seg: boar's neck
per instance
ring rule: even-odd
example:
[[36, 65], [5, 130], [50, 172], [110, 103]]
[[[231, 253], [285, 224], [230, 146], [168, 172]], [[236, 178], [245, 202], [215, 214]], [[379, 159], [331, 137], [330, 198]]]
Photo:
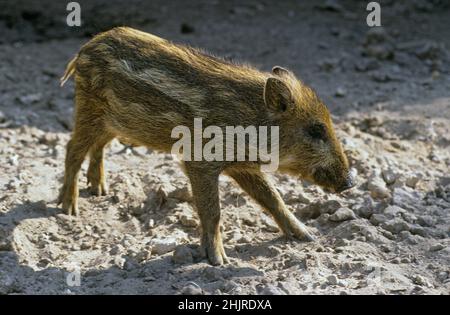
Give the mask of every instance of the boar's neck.
[[269, 114], [265, 105], [263, 98], [265, 80], [263, 76], [257, 77], [217, 78], [211, 86], [212, 91], [207, 106], [215, 110], [216, 116], [212, 115], [212, 120], [220, 120], [220, 124], [249, 126], [250, 125], [266, 125], [270, 123]]

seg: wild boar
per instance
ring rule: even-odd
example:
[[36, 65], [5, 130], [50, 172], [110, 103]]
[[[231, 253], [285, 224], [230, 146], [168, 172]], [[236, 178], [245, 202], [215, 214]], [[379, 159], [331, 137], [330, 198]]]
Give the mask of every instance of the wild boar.
[[[78, 215], [78, 174], [83, 161], [89, 153], [90, 161], [87, 176], [93, 195], [103, 195], [107, 193], [103, 163], [104, 148], [113, 138], [127, 139], [130, 143], [169, 153], [176, 140], [171, 135], [171, 130], [180, 125], [192, 127], [195, 118], [203, 118], [203, 125], [226, 126], [279, 126], [279, 171], [310, 181], [335, 192], [340, 192], [353, 186], [347, 159], [335, 134], [328, 109], [312, 90], [296, 78], [292, 72], [280, 67], [274, 67], [271, 73], [262, 72], [250, 66], [233, 63], [190, 47], [176, 44], [153, 35], [125, 27], [119, 27], [96, 36], [81, 48], [77, 55], [68, 65], [62, 80], [62, 84], [74, 74], [76, 87], [75, 96], [75, 122], [72, 136], [67, 146], [64, 181], [59, 200], [68, 215]], [[262, 161], [182, 161], [184, 170], [191, 183], [193, 201], [201, 222], [201, 250], [214, 266], [228, 261], [221, 238], [219, 192], [218, 188], [219, 174], [223, 173], [229, 176], [258, 203], [271, 214], [283, 233], [301, 240], [312, 240], [313, 236], [307, 229], [286, 207], [276, 188], [260, 168]]]

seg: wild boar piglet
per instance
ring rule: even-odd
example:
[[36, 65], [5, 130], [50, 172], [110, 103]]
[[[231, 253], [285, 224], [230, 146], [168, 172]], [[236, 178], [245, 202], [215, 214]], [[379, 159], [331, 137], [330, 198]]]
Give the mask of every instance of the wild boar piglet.
[[[126, 27], [119, 27], [98, 35], [83, 46], [67, 67], [62, 84], [74, 74], [75, 82], [75, 122], [72, 136], [67, 146], [64, 182], [60, 195], [60, 201], [64, 210], [70, 215], [78, 215], [78, 175], [83, 161], [88, 154], [90, 159], [87, 177], [91, 192], [96, 195], [105, 195], [107, 191], [103, 161], [105, 146], [115, 138], [140, 146], [163, 152], [170, 152], [178, 139], [172, 137], [172, 130], [178, 126], [185, 126], [193, 131], [195, 119], [201, 118], [204, 126], [216, 126], [226, 132], [226, 126], [264, 126], [278, 126], [278, 139], [265, 139], [276, 145], [278, 156], [278, 171], [308, 180], [334, 192], [340, 192], [354, 186], [347, 159], [335, 134], [329, 112], [323, 103], [312, 90], [296, 78], [292, 72], [280, 67], [274, 67], [270, 73], [260, 71], [250, 66], [232, 63], [187, 46], [178, 45], [153, 35]], [[228, 175], [264, 209], [271, 214], [283, 233], [301, 240], [312, 240], [312, 234], [286, 207], [276, 188], [261, 169], [268, 161], [259, 156], [256, 160], [183, 160], [182, 166], [191, 183], [193, 202], [201, 222], [201, 249], [212, 265], [219, 265], [227, 261], [220, 230], [220, 209], [218, 182], [220, 173]], [[245, 146], [250, 147], [249, 139], [245, 137]], [[236, 138], [235, 147], [241, 145]]]

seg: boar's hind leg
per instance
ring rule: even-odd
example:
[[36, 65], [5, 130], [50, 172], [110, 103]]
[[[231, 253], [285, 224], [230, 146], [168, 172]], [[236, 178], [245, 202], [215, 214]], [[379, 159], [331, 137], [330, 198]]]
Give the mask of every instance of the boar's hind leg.
[[74, 132], [72, 139], [68, 142], [67, 147], [65, 165], [64, 183], [60, 193], [58, 203], [61, 204], [63, 209], [67, 215], [73, 215], [77, 216], [79, 214], [78, 209], [78, 179], [79, 171], [89, 148], [87, 139], [85, 137]]
[[67, 146], [65, 165], [64, 183], [60, 193], [58, 204], [62, 203], [62, 207], [68, 215], [78, 215], [78, 197], [79, 193], [78, 188], [78, 177], [81, 166], [87, 154], [94, 145], [104, 140], [106, 133], [99, 106], [89, 103], [85, 97], [81, 97], [78, 93], [76, 99], [76, 106], [75, 123], [72, 137]]
[[229, 262], [224, 250], [220, 229], [220, 210], [218, 184], [219, 172], [214, 171], [210, 173], [204, 168], [198, 169], [190, 163], [185, 163], [186, 173], [190, 180], [193, 194], [193, 200], [197, 210], [201, 223], [202, 232], [201, 245], [201, 254], [207, 257], [209, 261], [212, 265], [220, 265]]
[[90, 149], [90, 161], [88, 170], [87, 175], [88, 182], [91, 185], [90, 190], [91, 194], [98, 196], [105, 195], [107, 194], [107, 187], [105, 178], [104, 165], [103, 166], [104, 158], [104, 149], [107, 144], [113, 139], [113, 135], [105, 133]]
[[233, 178], [239, 185], [246, 192], [265, 209], [272, 215], [279, 227], [286, 236], [309, 241], [313, 240], [312, 235], [308, 231], [305, 225], [300, 222], [287, 208], [277, 190], [269, 181], [264, 174], [258, 171], [249, 171], [231, 170], [226, 173]]

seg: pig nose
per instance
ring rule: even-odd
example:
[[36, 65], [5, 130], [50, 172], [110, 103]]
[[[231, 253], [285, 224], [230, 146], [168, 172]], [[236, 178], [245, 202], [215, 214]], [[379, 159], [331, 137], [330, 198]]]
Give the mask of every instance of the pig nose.
[[346, 189], [350, 189], [350, 188], [354, 187], [354, 179], [351, 177], [347, 179], [345, 187]]
[[340, 187], [339, 192], [342, 192], [351, 188], [355, 186], [355, 179], [352, 173], [349, 173], [346, 178], [345, 183]]

